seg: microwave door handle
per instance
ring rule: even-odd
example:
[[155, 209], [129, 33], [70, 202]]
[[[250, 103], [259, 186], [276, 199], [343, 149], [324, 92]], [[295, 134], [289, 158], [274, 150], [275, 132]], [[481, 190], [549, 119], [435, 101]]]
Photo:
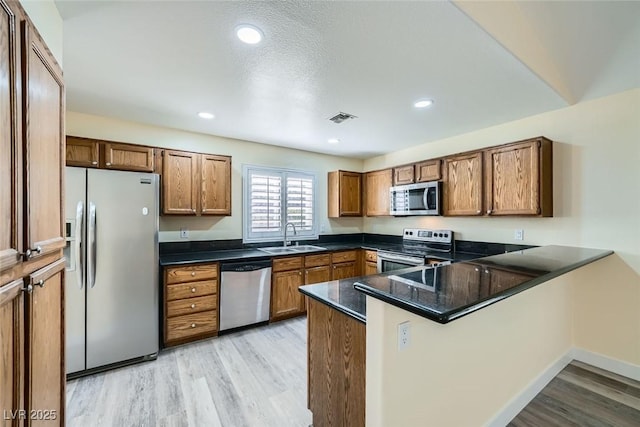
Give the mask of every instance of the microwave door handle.
[[83, 289], [84, 282], [83, 279], [83, 258], [81, 254], [82, 246], [82, 228], [84, 213], [84, 206], [82, 201], [79, 201], [77, 205], [76, 212], [75, 246], [75, 258], [77, 281], [79, 289]]
[[424, 210], [429, 210], [429, 189], [431, 188], [425, 188], [423, 196], [423, 200]]

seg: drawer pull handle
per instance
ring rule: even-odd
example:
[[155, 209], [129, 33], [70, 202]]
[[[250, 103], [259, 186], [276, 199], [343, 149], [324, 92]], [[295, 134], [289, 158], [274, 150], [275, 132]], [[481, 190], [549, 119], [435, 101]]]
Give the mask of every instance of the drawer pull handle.
[[191, 292], [194, 293], [196, 292], [196, 288], [194, 286], [192, 289], [191, 287]]
[[96, 165], [99, 163], [96, 161], [92, 161], [91, 163], [92, 165]]
[[110, 162], [106, 162], [106, 166], [111, 166], [111, 163]]
[[191, 272], [191, 276], [193, 277], [197, 274], [195, 272]]
[[191, 304], [191, 308], [193, 309], [197, 306], [195, 304]]
[[194, 324], [193, 322], [191, 325], [191, 328], [195, 328], [196, 326], [195, 322]]

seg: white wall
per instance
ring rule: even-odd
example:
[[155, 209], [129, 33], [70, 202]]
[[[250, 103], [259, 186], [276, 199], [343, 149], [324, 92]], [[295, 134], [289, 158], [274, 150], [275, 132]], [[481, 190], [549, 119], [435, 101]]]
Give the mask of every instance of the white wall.
[[358, 171], [362, 170], [363, 161], [255, 143], [246, 141], [175, 130], [115, 119], [90, 115], [67, 111], [67, 134], [77, 136], [117, 141], [199, 152], [232, 156], [232, 217], [208, 217], [160, 216], [160, 241], [182, 241], [179, 236], [181, 227], [189, 228], [189, 240], [242, 239], [242, 164], [262, 165], [312, 171], [317, 172], [318, 180], [317, 196], [318, 200], [318, 213], [324, 231], [320, 234], [361, 233], [362, 218], [327, 219], [327, 173], [333, 170], [342, 169]]
[[20, 0], [20, 2], [59, 64], [61, 67], [63, 64], [63, 21], [53, 0]]
[[542, 135], [554, 140], [554, 218], [452, 218], [448, 217], [368, 218], [364, 220], [364, 231], [399, 235], [403, 227], [440, 227], [455, 230], [458, 239], [468, 240], [519, 243], [513, 239], [515, 228], [525, 229], [524, 243], [538, 245], [553, 244], [612, 249], [639, 274], [640, 272], [640, 88], [516, 121], [369, 159], [364, 164], [365, 170], [374, 170], [474, 149], [501, 144]]

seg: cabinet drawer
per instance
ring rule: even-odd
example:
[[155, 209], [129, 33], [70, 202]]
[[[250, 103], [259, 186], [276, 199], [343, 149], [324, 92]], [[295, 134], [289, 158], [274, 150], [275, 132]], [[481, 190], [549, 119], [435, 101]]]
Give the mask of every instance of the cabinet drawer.
[[214, 310], [180, 316], [167, 319], [166, 328], [166, 341], [171, 341], [211, 332], [215, 332], [217, 328], [217, 311]]
[[216, 294], [217, 292], [217, 280], [213, 280], [209, 281], [204, 281], [179, 284], [166, 285], [166, 300], [169, 301], [186, 298], [200, 297], [200, 296]]
[[365, 250], [365, 261], [376, 262], [377, 262], [377, 251], [367, 250]]
[[274, 259], [272, 263], [272, 270], [273, 272], [293, 270], [297, 269], [301, 269], [303, 265], [303, 257], [299, 256], [297, 257], [290, 257]]
[[357, 257], [357, 253], [354, 249], [350, 251], [346, 251], [336, 252], [332, 253], [332, 261], [334, 264], [337, 263], [341, 263], [346, 262], [355, 261]]
[[331, 256], [327, 253], [328, 254], [310, 255], [305, 256], [305, 267], [326, 266], [330, 264], [331, 260]]
[[165, 283], [167, 284], [180, 283], [194, 281], [199, 281], [213, 279], [217, 277], [217, 264], [202, 264], [200, 265], [194, 265], [179, 267], [170, 267], [165, 269]]
[[206, 296], [167, 301], [167, 311], [166, 313], [167, 317], [173, 317], [193, 313], [217, 309], [217, 299], [215, 295], [208, 295]]

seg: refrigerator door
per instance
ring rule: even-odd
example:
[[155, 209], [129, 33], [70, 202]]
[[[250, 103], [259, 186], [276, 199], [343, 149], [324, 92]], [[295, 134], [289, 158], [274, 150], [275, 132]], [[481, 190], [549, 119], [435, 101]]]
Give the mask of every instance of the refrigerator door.
[[157, 174], [88, 170], [88, 186], [87, 205], [95, 204], [95, 235], [87, 238], [94, 241], [94, 265], [92, 259], [87, 259], [87, 271], [93, 271], [95, 276], [91, 286], [87, 286], [87, 369], [93, 368], [157, 353], [159, 337], [158, 330], [159, 317], [158, 310], [159, 291], [158, 274], [158, 194], [159, 178]]
[[66, 269], [65, 292], [64, 296], [65, 302], [65, 330], [66, 352], [65, 357], [67, 374], [85, 370], [85, 289], [84, 254], [85, 246], [84, 242], [85, 226], [86, 168], [65, 167], [65, 196], [66, 236], [67, 244], [64, 250], [67, 265]]

